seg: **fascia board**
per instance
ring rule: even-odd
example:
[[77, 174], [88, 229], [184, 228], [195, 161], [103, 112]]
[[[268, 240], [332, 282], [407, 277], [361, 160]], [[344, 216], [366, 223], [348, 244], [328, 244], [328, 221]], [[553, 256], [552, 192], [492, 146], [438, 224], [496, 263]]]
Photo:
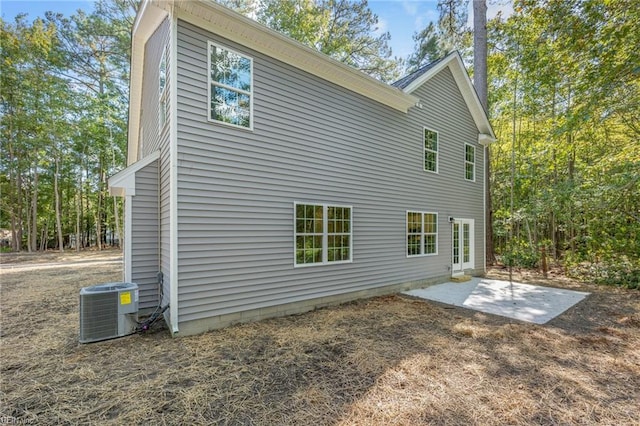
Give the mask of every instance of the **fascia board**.
[[486, 112], [482, 106], [476, 91], [459, 54], [456, 52], [451, 54], [446, 58], [407, 86], [404, 91], [408, 93], [412, 93], [444, 69], [449, 68], [478, 129], [482, 134], [489, 135], [491, 140], [496, 140], [494, 132], [490, 123]]
[[[379, 81], [345, 64], [314, 50], [229, 9], [209, 0], [192, 1], [176, 1], [174, 10], [178, 18], [257, 51], [376, 101], [405, 113], [419, 102], [418, 98], [399, 89]], [[171, 6], [165, 2], [157, 2], [161, 6], [167, 9]]]

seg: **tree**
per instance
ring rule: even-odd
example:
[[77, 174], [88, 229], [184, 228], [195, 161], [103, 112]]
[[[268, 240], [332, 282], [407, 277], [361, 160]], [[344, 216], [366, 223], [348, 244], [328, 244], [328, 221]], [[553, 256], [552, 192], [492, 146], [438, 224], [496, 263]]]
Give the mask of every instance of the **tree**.
[[[488, 82], [487, 77], [487, 28], [486, 17], [487, 9], [486, 0], [473, 0], [473, 19], [474, 25], [473, 32], [474, 38], [474, 71], [473, 75], [474, 81], [474, 86], [485, 112], [489, 113], [487, 89]], [[485, 246], [486, 254], [486, 261], [489, 265], [495, 263], [495, 256], [493, 248], [494, 244], [493, 239], [493, 218], [491, 188], [491, 163], [490, 159], [491, 153], [491, 149], [489, 145], [485, 149], [484, 163], [485, 177], [485, 219], [486, 217], [485, 230], [486, 242]]]
[[[3, 160], [1, 168], [6, 177], [7, 204], [3, 196], [2, 213], [9, 213], [12, 233], [13, 249], [19, 251], [22, 247], [23, 226], [27, 226], [27, 247], [29, 251], [38, 250], [41, 224], [42, 202], [51, 199], [53, 188], [42, 187], [51, 183], [48, 172], [51, 167], [52, 153], [54, 162], [58, 160], [56, 147], [68, 126], [70, 117], [64, 113], [68, 108], [69, 98], [67, 94], [70, 90], [66, 80], [60, 78], [56, 73], [65, 66], [54, 24], [37, 19], [30, 25], [23, 14], [16, 18], [15, 26], [0, 21], [2, 28], [3, 47], [0, 68], [2, 91], [2, 114], [0, 126], [7, 145], [3, 144]], [[57, 226], [58, 242], [62, 240], [61, 226]], [[59, 215], [55, 221], [61, 222]], [[45, 235], [40, 240], [46, 240]], [[46, 221], [43, 226], [47, 228]]]
[[258, 13], [258, 20], [268, 26], [296, 40], [383, 81], [394, 81], [399, 77], [398, 60], [391, 58], [392, 52], [388, 44], [390, 37], [389, 32], [379, 33], [378, 18], [368, 7], [367, 0], [264, 0], [264, 6]]
[[444, 56], [443, 52], [440, 46], [440, 35], [434, 23], [430, 22], [424, 30], [414, 33], [413, 37], [414, 43], [414, 53], [409, 56], [406, 63], [408, 72], [410, 73], [415, 71], [424, 65], [434, 62]]
[[130, 31], [135, 13], [136, 3], [123, 0], [112, 2], [99, 1], [93, 14], [87, 15], [81, 11], [69, 18], [58, 15], [48, 14], [50, 20], [57, 23], [60, 29], [60, 37], [63, 42], [65, 55], [74, 66], [65, 75], [75, 83], [78, 91], [83, 92], [81, 129], [90, 131], [81, 131], [80, 152], [92, 159], [92, 167], [85, 167], [80, 181], [87, 178], [91, 191], [85, 191], [87, 204], [92, 210], [91, 217], [85, 217], [86, 226], [94, 228], [98, 250], [106, 243], [107, 228], [120, 229], [119, 225], [112, 222], [117, 213], [111, 215], [109, 209], [112, 204], [116, 210], [121, 208], [118, 201], [109, 199], [107, 191], [107, 177], [123, 166], [125, 156], [128, 86]]
[[101, 247], [119, 226], [115, 221], [120, 216], [121, 202], [108, 196], [106, 189], [106, 177], [124, 166], [125, 156], [130, 32], [137, 2], [126, 0], [98, 1], [95, 12], [86, 15], [82, 10], [70, 18], [48, 12], [45, 19], [38, 18], [30, 22], [21, 14], [12, 25], [0, 20], [0, 132], [3, 141], [0, 162], [0, 226], [12, 228], [12, 249], [16, 251], [26, 248], [32, 251], [55, 247], [62, 250], [74, 240], [77, 248], [94, 243]]
[[457, 49], [462, 45], [464, 36], [467, 32], [466, 25], [468, 17], [467, 12], [467, 5], [469, 0], [438, 0], [438, 9], [440, 13], [438, 24], [440, 30], [442, 50], [447, 53]]
[[[595, 281], [640, 286], [640, 216], [638, 208], [640, 196], [640, 156], [637, 149], [637, 108], [640, 104], [638, 70], [640, 58], [634, 46], [640, 42], [636, 29], [640, 21], [638, 11], [628, 1], [602, 2], [595, 0], [556, 2], [524, 0], [515, 2], [513, 16], [491, 23], [496, 43], [489, 58], [492, 107], [496, 131], [503, 134], [512, 127], [514, 138], [504, 138], [493, 147], [499, 153], [492, 157], [497, 235], [496, 250], [510, 263], [534, 267], [539, 260], [538, 245], [547, 246], [554, 257], [570, 272]], [[514, 213], [507, 213], [508, 188], [504, 183], [509, 175], [513, 176]], [[503, 236], [507, 229], [514, 234], [513, 246], [507, 250]], [[513, 167], [506, 159], [508, 150], [514, 153]], [[516, 88], [512, 95], [508, 95], [507, 87]], [[518, 115], [514, 122], [512, 111]]]

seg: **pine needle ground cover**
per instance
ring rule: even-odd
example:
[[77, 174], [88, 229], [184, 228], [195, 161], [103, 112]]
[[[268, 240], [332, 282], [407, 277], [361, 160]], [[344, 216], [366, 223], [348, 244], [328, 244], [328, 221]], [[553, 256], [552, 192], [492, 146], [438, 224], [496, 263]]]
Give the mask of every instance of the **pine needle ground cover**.
[[[166, 329], [156, 328], [145, 334], [85, 345], [78, 344], [78, 295], [81, 287], [122, 279], [120, 263], [73, 263], [113, 258], [113, 252], [101, 254], [53, 255], [39, 268], [26, 266], [37, 262], [32, 256], [1, 257], [0, 419], [22, 424], [155, 424], [286, 425], [405, 425], [428, 424], [467, 425], [587, 424], [640, 425], [640, 292], [581, 284], [558, 277], [543, 283], [591, 292], [588, 298], [546, 325], [536, 325], [402, 296], [377, 297], [298, 315], [245, 324], [190, 337], [172, 338]], [[536, 276], [517, 274], [518, 281], [535, 282]], [[50, 262], [67, 262], [67, 266], [47, 267]]]

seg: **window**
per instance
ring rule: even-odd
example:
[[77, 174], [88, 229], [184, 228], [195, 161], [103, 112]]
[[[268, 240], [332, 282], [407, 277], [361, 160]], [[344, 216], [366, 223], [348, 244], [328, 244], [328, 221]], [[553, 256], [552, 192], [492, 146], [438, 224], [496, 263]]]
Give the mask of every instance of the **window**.
[[437, 213], [423, 212], [415, 212], [409, 211], [407, 214], [407, 256], [433, 255], [437, 254], [437, 221], [438, 217]]
[[252, 86], [253, 62], [251, 58], [245, 56], [210, 42], [209, 49], [209, 120], [216, 121], [250, 129], [252, 128]]
[[438, 171], [438, 133], [434, 131], [424, 128], [424, 170], [437, 173]]
[[475, 181], [475, 147], [469, 144], [465, 144], [465, 180]]
[[169, 109], [169, 92], [167, 82], [168, 84], [168, 44], [163, 51], [159, 66], [159, 106], [160, 104], [159, 113], [159, 125], [161, 130], [168, 121]]
[[295, 213], [295, 266], [344, 262], [351, 262], [352, 244], [352, 207], [321, 204], [296, 204], [294, 205]]

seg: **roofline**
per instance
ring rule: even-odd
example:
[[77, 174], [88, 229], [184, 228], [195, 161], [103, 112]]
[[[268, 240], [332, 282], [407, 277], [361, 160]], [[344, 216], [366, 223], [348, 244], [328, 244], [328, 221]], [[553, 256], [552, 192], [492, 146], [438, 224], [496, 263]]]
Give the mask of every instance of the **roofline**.
[[482, 105], [476, 91], [464, 65], [459, 52], [455, 51], [447, 56], [433, 67], [428, 69], [424, 74], [414, 80], [403, 89], [406, 93], [412, 93], [433, 77], [446, 68], [449, 68], [458, 86], [476, 125], [481, 135], [483, 135], [481, 144], [485, 145], [497, 140], [492, 127], [489, 121], [487, 112]]
[[142, 169], [144, 167], [159, 159], [160, 155], [160, 151], [154, 151], [143, 159], [132, 164], [110, 177], [108, 179], [109, 194], [113, 196], [131, 196], [135, 195], [135, 173]]
[[144, 60], [144, 47], [147, 41], [166, 16], [171, 15], [283, 62], [378, 102], [405, 113], [419, 102], [418, 98], [407, 92], [382, 82], [354, 68], [313, 49], [211, 0], [144, 0], [133, 26], [130, 95], [128, 165], [137, 160], [138, 135], [137, 131], [140, 118], [142, 75]]

